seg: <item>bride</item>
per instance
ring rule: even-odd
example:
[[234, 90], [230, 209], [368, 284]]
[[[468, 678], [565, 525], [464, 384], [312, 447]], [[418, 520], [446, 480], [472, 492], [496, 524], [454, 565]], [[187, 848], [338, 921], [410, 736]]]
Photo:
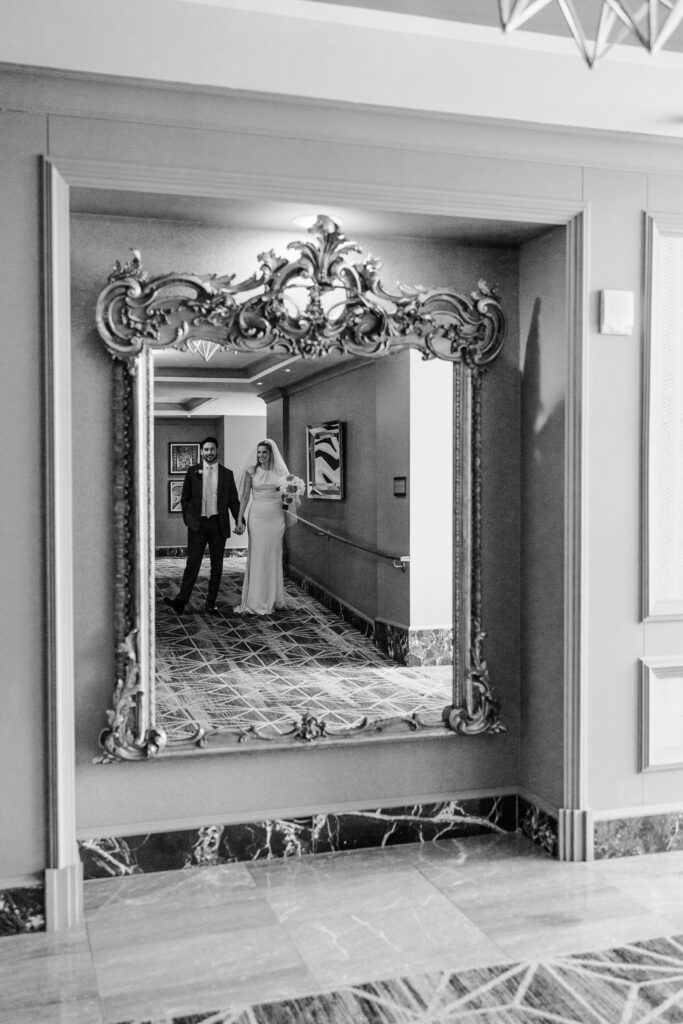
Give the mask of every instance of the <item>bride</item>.
[[248, 459], [240, 478], [241, 498], [237, 527], [238, 532], [244, 529], [245, 513], [251, 499], [247, 529], [249, 544], [241, 601], [234, 611], [240, 614], [268, 615], [277, 609], [285, 608], [288, 604], [285, 593], [283, 575], [283, 539], [287, 512], [282, 507], [282, 496], [277, 483], [289, 471], [275, 442], [267, 438], [259, 443]]

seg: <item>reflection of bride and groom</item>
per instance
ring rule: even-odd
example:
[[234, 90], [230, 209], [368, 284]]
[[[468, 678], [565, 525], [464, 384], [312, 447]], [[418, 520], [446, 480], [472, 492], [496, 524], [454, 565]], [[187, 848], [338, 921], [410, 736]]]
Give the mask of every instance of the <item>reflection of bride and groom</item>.
[[218, 612], [217, 599], [222, 576], [226, 542], [231, 533], [230, 514], [235, 522], [235, 535], [245, 531], [245, 515], [248, 540], [247, 561], [240, 603], [233, 609], [236, 614], [267, 615], [287, 606], [283, 574], [283, 542], [286, 520], [295, 521], [301, 482], [290, 474], [276, 443], [270, 439], [262, 440], [250, 454], [236, 482], [232, 471], [218, 462], [218, 444], [216, 438], [208, 437], [201, 442], [201, 462], [187, 470], [182, 489], [181, 506], [184, 521], [187, 527], [187, 561], [178, 593], [175, 598], [165, 597], [163, 602], [179, 614], [183, 613], [194, 588], [208, 544], [211, 568], [205, 607], [208, 612]]

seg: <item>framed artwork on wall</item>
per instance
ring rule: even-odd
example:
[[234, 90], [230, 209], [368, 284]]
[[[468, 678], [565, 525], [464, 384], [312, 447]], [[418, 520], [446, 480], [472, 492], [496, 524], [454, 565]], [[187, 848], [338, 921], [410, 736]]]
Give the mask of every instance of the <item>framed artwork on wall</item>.
[[200, 447], [199, 443], [173, 442], [169, 442], [169, 474], [184, 474], [192, 465], [196, 465], [200, 460]]
[[182, 480], [177, 479], [168, 481], [168, 509], [169, 513], [182, 513], [181, 502], [181, 497], [183, 484]]
[[343, 440], [343, 423], [336, 421], [307, 426], [307, 497], [326, 500], [342, 500], [344, 495], [344, 463]]

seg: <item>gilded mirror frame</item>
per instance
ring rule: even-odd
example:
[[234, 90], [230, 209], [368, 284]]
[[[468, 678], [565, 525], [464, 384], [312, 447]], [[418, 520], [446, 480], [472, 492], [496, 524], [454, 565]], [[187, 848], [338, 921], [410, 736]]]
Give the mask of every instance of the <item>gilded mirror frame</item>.
[[[305, 713], [287, 734], [267, 735], [255, 729], [212, 732], [199, 728], [191, 740], [169, 741], [155, 714], [154, 665], [153, 497], [149, 484], [153, 455], [153, 352], [169, 347], [184, 349], [194, 342], [208, 342], [228, 350], [289, 355], [315, 360], [332, 351], [374, 360], [412, 347], [425, 358], [451, 362], [454, 372], [453, 677], [452, 703], [443, 710], [443, 728], [462, 734], [494, 733], [504, 730], [483, 654], [481, 529], [482, 379], [501, 351], [506, 336], [506, 319], [496, 292], [483, 281], [467, 296], [449, 289], [399, 285], [396, 293], [385, 290], [379, 278], [380, 261], [369, 256], [353, 262], [361, 247], [347, 240], [333, 219], [321, 214], [310, 230], [311, 241], [293, 241], [288, 247], [295, 255], [279, 256], [272, 251], [258, 255], [259, 270], [249, 279], [170, 273], [150, 279], [136, 250], [128, 263], [117, 262], [96, 304], [97, 331], [114, 360], [115, 578], [116, 683], [105, 729], [100, 736], [101, 760], [142, 760], [161, 754], [202, 748], [219, 751], [243, 746], [338, 742], [415, 731], [422, 725], [416, 716], [368, 722], [346, 730], [327, 732], [324, 722]], [[309, 296], [304, 311], [294, 315], [286, 301], [289, 288], [300, 288], [304, 279]], [[334, 317], [325, 312], [322, 299], [334, 287], [336, 300]]]

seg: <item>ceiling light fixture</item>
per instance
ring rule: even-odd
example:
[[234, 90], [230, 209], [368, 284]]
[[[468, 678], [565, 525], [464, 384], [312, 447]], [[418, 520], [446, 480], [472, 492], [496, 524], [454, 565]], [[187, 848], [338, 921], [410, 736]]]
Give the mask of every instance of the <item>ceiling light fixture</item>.
[[520, 28], [553, 2], [558, 7], [585, 61], [590, 68], [614, 45], [628, 36], [634, 37], [637, 42], [653, 54], [662, 49], [683, 19], [683, 0], [649, 0], [640, 4], [635, 12], [630, 11], [625, 0], [602, 0], [595, 38], [591, 39], [584, 29], [573, 0], [499, 0], [500, 19], [503, 30], [508, 33]]

